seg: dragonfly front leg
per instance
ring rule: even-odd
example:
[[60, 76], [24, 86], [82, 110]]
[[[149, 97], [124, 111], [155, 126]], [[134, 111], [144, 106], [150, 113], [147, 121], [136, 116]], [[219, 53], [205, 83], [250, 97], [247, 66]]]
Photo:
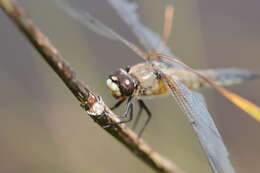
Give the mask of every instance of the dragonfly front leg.
[[[110, 107], [111, 110], [113, 110], [119, 107], [126, 99], [124, 99], [126, 98], [122, 99], [117, 102], [116, 103], [114, 106]], [[104, 114], [103, 114], [99, 116], [98, 119], [102, 119], [104, 116]], [[105, 126], [107, 126], [106, 124]]]
[[[119, 122], [107, 124], [108, 125], [103, 126], [103, 128], [108, 128], [112, 126], [117, 124], [126, 123], [132, 120], [133, 116], [133, 104], [131, 100], [132, 98], [130, 97], [127, 102], [127, 106], [125, 112], [121, 115], [115, 115], [119, 118], [127, 118], [127, 119], [119, 121]], [[123, 100], [119, 101], [116, 105], [119, 103], [119, 105], [125, 100], [121, 101]]]

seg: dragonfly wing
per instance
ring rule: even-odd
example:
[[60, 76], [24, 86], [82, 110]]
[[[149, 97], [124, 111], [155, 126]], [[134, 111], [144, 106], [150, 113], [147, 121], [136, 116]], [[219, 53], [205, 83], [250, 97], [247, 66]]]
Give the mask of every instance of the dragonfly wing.
[[112, 34], [111, 33], [111, 29], [106, 26], [102, 23], [96, 19], [87, 12], [79, 9], [75, 9], [73, 8], [69, 5], [67, 0], [53, 0], [57, 5], [59, 7], [66, 11], [68, 15], [69, 15], [74, 19], [82, 24], [88, 28], [92, 31], [95, 32], [100, 35], [106, 37], [110, 39], [116, 40], [117, 38]]
[[[92, 31], [98, 34], [107, 38], [121, 42], [145, 59], [145, 54], [141, 51], [133, 44], [128, 41], [98, 20], [92, 16], [86, 11], [77, 8], [77, 10], [69, 5], [68, 0], [53, 0], [56, 4], [75, 20], [79, 22]], [[141, 24], [134, 8], [134, 4], [125, 1], [109, 0], [111, 4], [120, 15], [125, 22], [130, 25], [134, 33], [143, 45], [149, 50], [153, 49], [153, 50], [157, 48], [161, 40], [159, 36], [148, 28]], [[176, 68], [182, 68], [181, 66], [166, 59], [161, 58], [161, 61], [166, 63], [169, 66]], [[171, 53], [169, 48], [165, 47], [161, 47], [164, 49], [163, 53], [172, 56], [177, 57]], [[125, 14], [124, 16], [120, 14]], [[128, 18], [128, 14], [129, 16], [129, 21]]]
[[[154, 51], [158, 49], [160, 45], [161, 50], [162, 49], [161, 53], [168, 55], [174, 58], [177, 58], [165, 44], [161, 45], [161, 37], [153, 31], [141, 23], [137, 12], [137, 4], [133, 2], [131, 2], [127, 0], [108, 0], [108, 1], [116, 11], [125, 23], [129, 25], [133, 32], [136, 36], [142, 45], [149, 51], [154, 50]], [[162, 59], [160, 61], [164, 62], [169, 66], [176, 68], [183, 68], [178, 64], [174, 63], [166, 59], [161, 58]]]
[[193, 128], [208, 159], [214, 173], [234, 173], [235, 171], [230, 162], [228, 152], [216, 127], [214, 121], [211, 116], [206, 107], [203, 96], [196, 92], [190, 90], [179, 81], [168, 75], [163, 73], [162, 78], [169, 88], [173, 96], [179, 105], [181, 109], [187, 116]]
[[89, 29], [96, 33], [100, 35], [108, 38], [114, 40], [118, 41], [122, 43], [132, 50], [138, 55], [145, 59], [146, 55], [140, 49], [130, 42], [128, 41], [124, 38], [98, 20], [92, 16], [87, 12], [79, 9], [75, 9], [69, 5], [68, 1], [66, 0], [53, 0], [60, 8], [67, 12], [67, 14], [71, 16], [74, 19], [82, 24]]

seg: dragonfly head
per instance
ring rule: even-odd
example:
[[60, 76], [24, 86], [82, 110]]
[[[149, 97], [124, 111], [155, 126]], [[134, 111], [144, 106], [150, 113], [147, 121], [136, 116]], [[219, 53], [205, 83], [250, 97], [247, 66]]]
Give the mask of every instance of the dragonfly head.
[[113, 96], [117, 99], [124, 98], [131, 96], [134, 92], [137, 85], [137, 81], [132, 75], [128, 73], [130, 69], [126, 68], [127, 69], [120, 68], [120, 69], [115, 71], [114, 73], [110, 75], [106, 82], [107, 86], [111, 92]]

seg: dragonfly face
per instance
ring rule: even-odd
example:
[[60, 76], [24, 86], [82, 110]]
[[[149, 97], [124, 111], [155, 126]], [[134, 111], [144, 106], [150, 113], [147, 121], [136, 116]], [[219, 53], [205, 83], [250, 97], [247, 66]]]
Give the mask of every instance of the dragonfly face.
[[124, 99], [124, 98], [132, 96], [138, 85], [138, 82], [135, 77], [128, 73], [130, 69], [126, 68], [121, 68], [117, 70], [112, 74], [110, 75], [106, 82], [107, 86], [111, 92], [113, 96], [117, 99]]

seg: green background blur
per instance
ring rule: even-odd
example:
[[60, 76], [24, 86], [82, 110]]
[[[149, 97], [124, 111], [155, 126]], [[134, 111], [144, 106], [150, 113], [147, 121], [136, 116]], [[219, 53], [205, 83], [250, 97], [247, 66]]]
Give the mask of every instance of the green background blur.
[[[79, 104], [62, 82], [6, 16], [0, 10], [0, 141], [0, 172], [7, 173], [43, 173], [47, 172], [58, 173], [90, 173], [154, 172], [97, 125], [93, 121], [79, 106]], [[160, 0], [146, 1], [138, 0], [139, 10], [142, 22], [157, 32], [161, 33], [163, 24], [163, 12], [166, 4], [174, 4], [175, 12], [174, 27], [169, 45], [173, 51], [181, 60], [195, 68], [239, 67], [249, 69], [260, 73], [260, 1], [226, 0], [215, 1], [199, 0]], [[108, 105], [113, 105], [115, 101], [107, 90], [105, 83], [107, 76], [116, 69], [123, 66], [136, 64], [142, 60], [127, 48], [118, 43], [99, 36], [83, 27], [58, 8], [49, 0], [19, 0], [33, 20], [57, 47], [83, 80], [96, 92], [100, 94]], [[143, 136], [150, 145], [168, 158], [175, 161], [182, 168], [188, 172], [197, 173], [206, 173], [211, 171], [196, 138], [186, 118], [180, 111], [171, 97], [145, 101], [153, 112], [153, 118]], [[202, 92], [206, 97], [209, 108], [214, 117], [228, 149], [234, 166], [239, 173], [260, 173], [260, 125], [211, 89]], [[72, 5], [86, 10], [132, 42], [138, 44], [137, 40], [131, 32], [105, 0], [78, 0], [72, 2]], [[234, 91], [260, 105], [260, 81], [253, 81], [239, 86], [229, 87]]]

